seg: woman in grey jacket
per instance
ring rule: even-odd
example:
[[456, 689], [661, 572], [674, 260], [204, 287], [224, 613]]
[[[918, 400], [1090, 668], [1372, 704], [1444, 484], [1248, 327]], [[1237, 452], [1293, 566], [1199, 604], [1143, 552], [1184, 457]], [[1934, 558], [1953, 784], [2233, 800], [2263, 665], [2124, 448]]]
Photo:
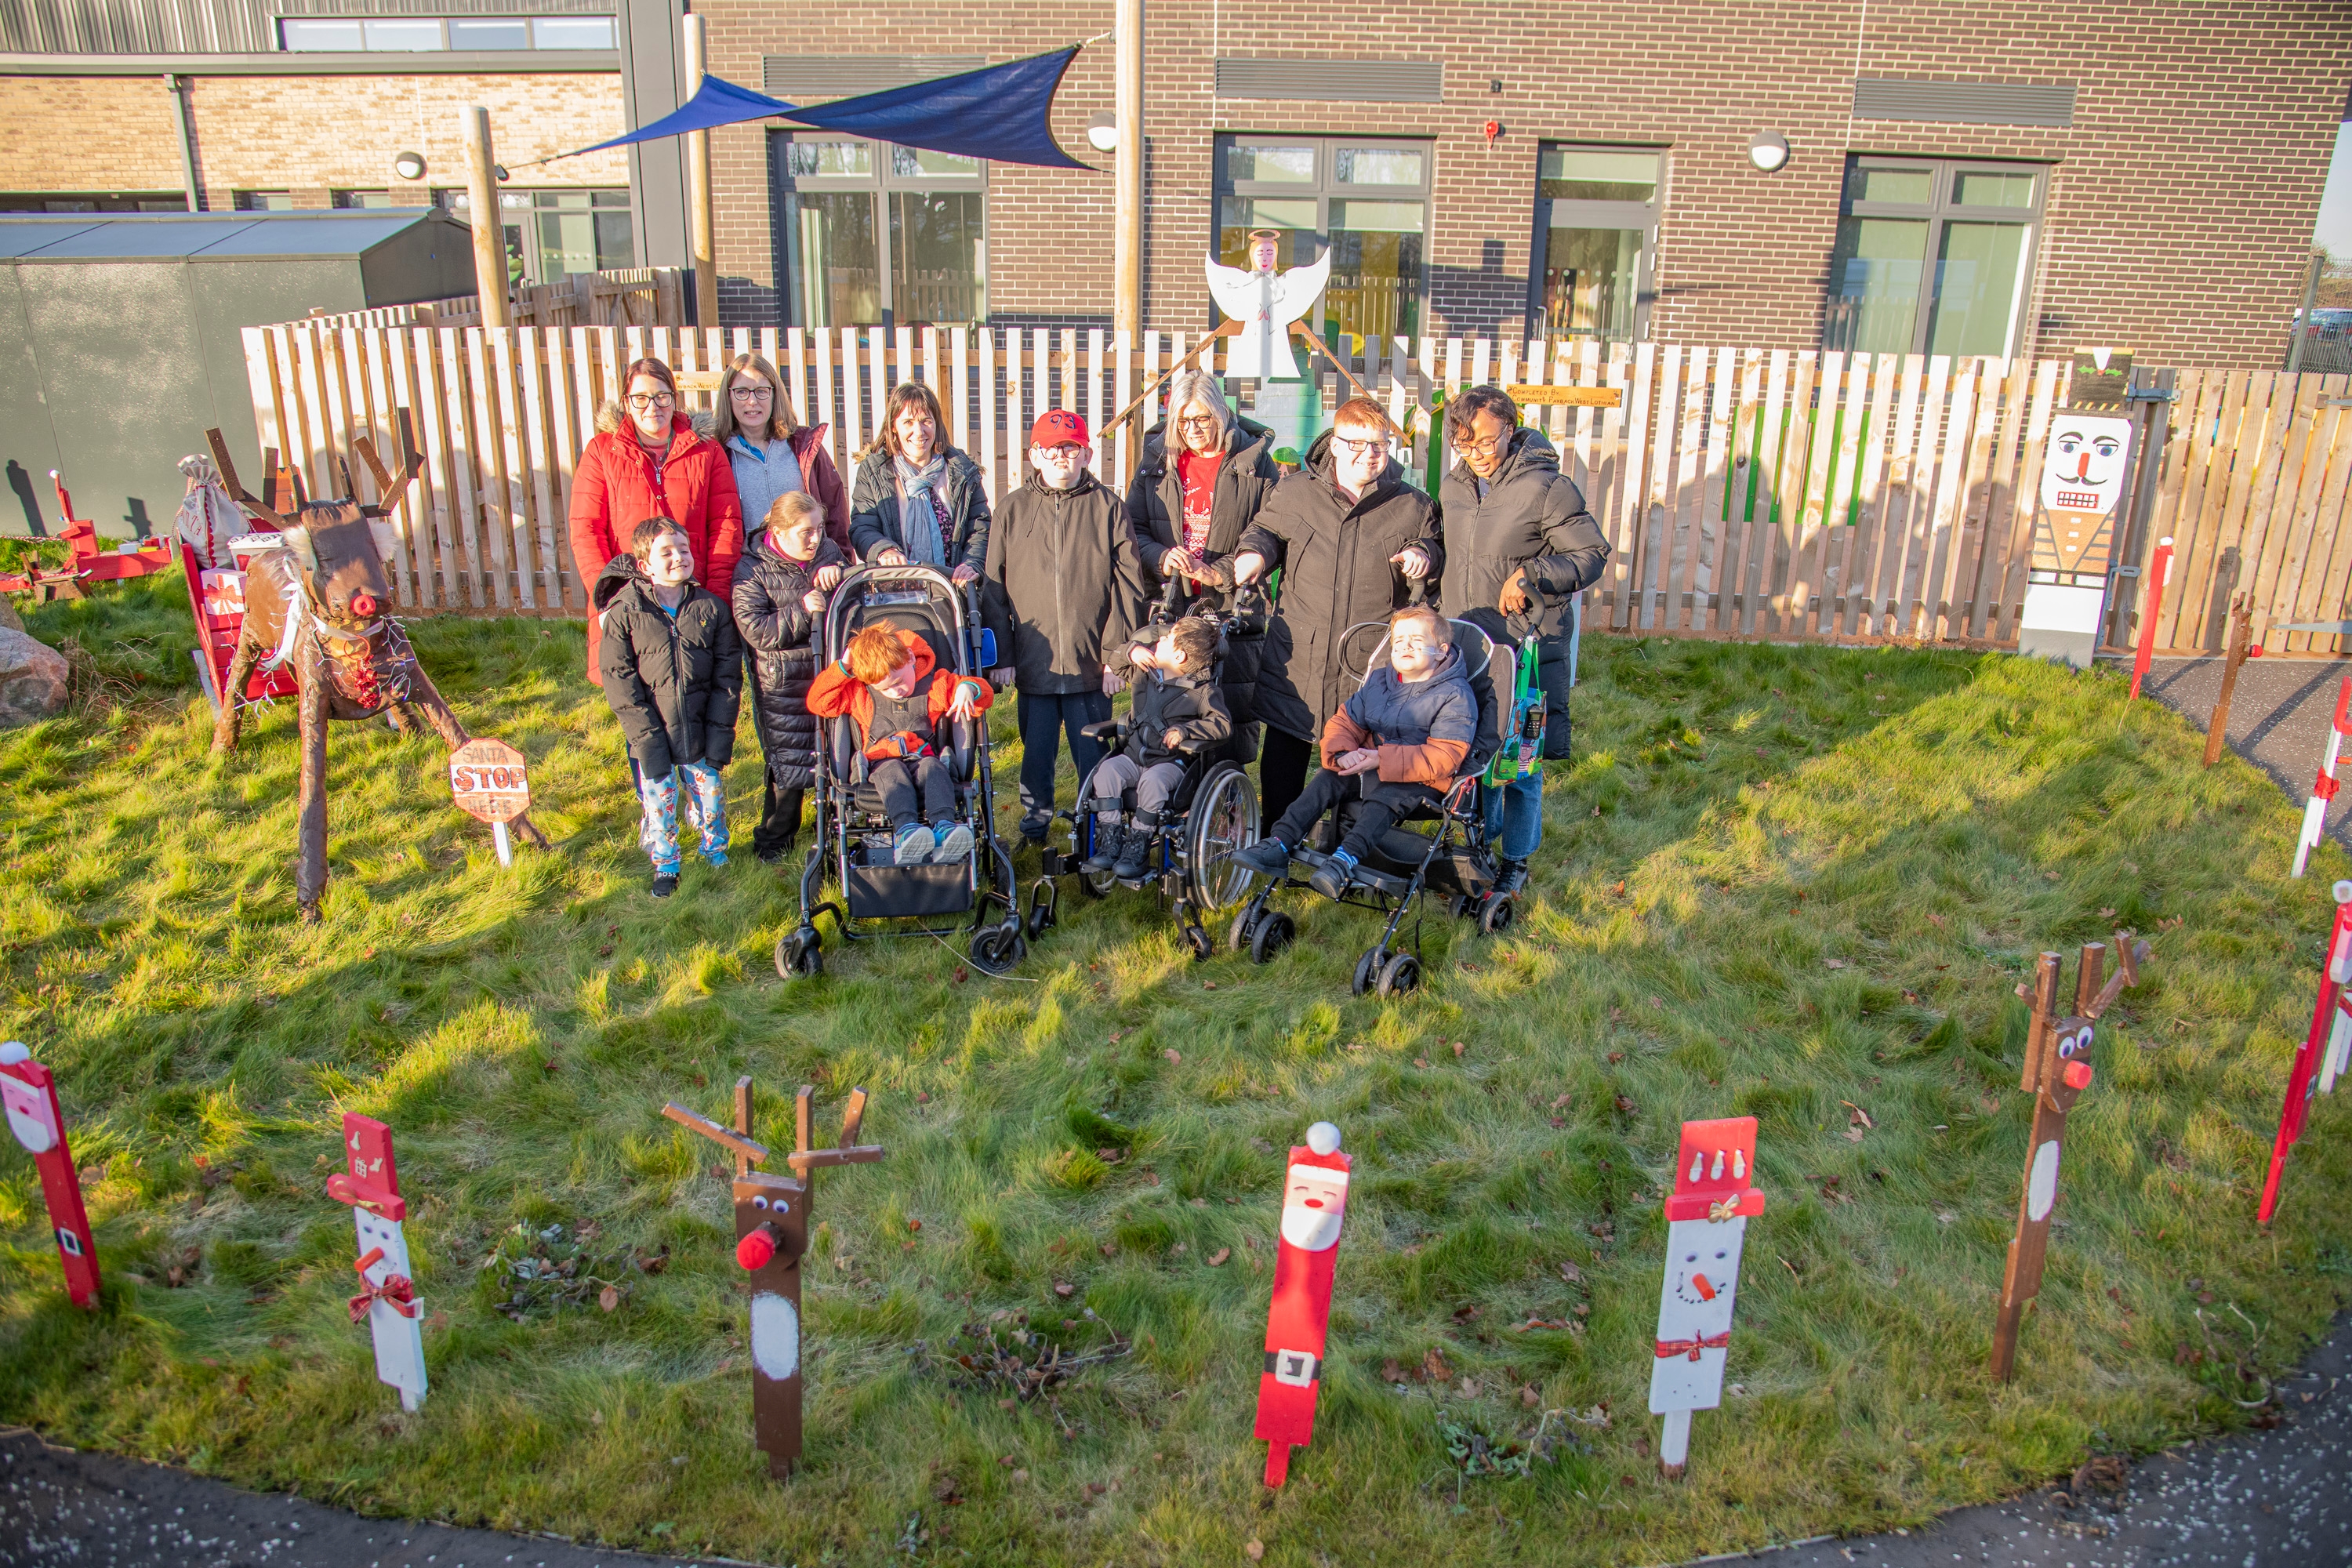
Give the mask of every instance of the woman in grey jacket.
[[861, 561], [893, 565], [911, 563], [938, 566], [961, 584], [976, 580], [984, 566], [992, 515], [980, 470], [968, 456], [945, 442], [940, 407], [933, 392], [921, 383], [901, 383], [888, 396], [881, 437], [861, 454], [850, 502], [850, 536]]

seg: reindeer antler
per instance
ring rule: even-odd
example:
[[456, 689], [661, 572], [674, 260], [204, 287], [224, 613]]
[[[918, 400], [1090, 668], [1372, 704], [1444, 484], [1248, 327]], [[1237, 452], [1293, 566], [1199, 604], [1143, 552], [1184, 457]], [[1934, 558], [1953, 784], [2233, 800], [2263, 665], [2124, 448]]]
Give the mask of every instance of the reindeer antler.
[[410, 410], [404, 406], [394, 409], [394, 421], [402, 463], [398, 475], [387, 471], [378, 457], [371, 440], [364, 437], [354, 439], [353, 447], [370, 470], [379, 491], [377, 502], [360, 508], [364, 517], [382, 518], [395, 509], [407, 487], [421, 470], [424, 460], [415, 447]]
[[265, 450], [264, 471], [270, 476], [267, 485], [272, 493], [270, 499], [257, 498], [244, 489], [238, 478], [221, 431], [215, 427], [205, 430], [205, 437], [223, 488], [234, 500], [249, 510], [266, 516], [280, 529], [291, 526], [290, 516], [279, 512], [270, 502], [274, 496], [277, 463], [275, 448]]

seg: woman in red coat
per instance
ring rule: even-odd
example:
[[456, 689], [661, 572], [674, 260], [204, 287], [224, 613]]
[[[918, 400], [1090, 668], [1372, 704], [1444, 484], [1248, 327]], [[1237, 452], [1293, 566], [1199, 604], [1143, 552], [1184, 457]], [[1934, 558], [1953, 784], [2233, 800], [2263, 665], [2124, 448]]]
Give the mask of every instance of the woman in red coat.
[[[720, 445], [697, 433], [677, 405], [677, 385], [669, 366], [649, 357], [632, 362], [625, 377], [624, 405], [607, 404], [597, 412], [597, 428], [577, 465], [569, 510], [569, 531], [575, 568], [583, 584], [593, 583], [614, 556], [624, 552], [636, 522], [665, 515], [682, 526], [690, 546], [697, 582], [725, 602], [730, 598], [733, 573], [745, 547], [743, 517], [730, 462]], [[587, 624], [587, 674], [596, 680], [600, 625], [593, 615]]]

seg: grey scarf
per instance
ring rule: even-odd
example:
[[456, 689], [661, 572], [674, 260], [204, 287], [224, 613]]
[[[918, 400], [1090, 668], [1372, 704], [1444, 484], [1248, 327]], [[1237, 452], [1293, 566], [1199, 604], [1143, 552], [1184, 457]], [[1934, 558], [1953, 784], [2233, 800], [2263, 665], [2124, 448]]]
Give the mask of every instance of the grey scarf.
[[904, 550], [911, 561], [923, 564], [944, 567], [947, 544], [946, 504], [944, 495], [945, 467], [943, 455], [937, 452], [919, 468], [902, 457], [893, 456], [894, 470], [902, 499], [900, 510]]

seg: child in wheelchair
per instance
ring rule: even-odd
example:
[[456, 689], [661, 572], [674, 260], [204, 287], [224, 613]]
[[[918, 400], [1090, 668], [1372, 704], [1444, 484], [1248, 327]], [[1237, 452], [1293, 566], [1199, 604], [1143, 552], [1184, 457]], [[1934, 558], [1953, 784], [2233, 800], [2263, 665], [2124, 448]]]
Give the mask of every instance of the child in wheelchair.
[[854, 717], [867, 765], [867, 782], [852, 789], [853, 802], [862, 809], [877, 810], [892, 823], [894, 864], [904, 866], [961, 860], [972, 852], [972, 831], [956, 816], [956, 781], [942, 751], [941, 721], [969, 721], [992, 704], [993, 690], [984, 679], [939, 668], [929, 642], [915, 632], [878, 624], [866, 626], [850, 638], [842, 658], [817, 674], [807, 694], [808, 710], [821, 719]]
[[[1155, 643], [1137, 643], [1129, 657], [1138, 674], [1124, 752], [1104, 758], [1089, 777], [1084, 793], [1096, 814], [1097, 838], [1094, 853], [1077, 866], [1081, 872], [1097, 875], [1108, 870], [1122, 880], [1143, 876], [1171, 797], [1183, 783], [1186, 757], [1197, 757], [1229, 740], [1234, 731], [1231, 711], [1219, 685], [1214, 662], [1221, 634], [1217, 622], [1202, 616], [1185, 616], [1162, 628]], [[1132, 788], [1136, 810], [1131, 826], [1121, 824], [1120, 801]]]
[[1324, 814], [1353, 800], [1354, 820], [1335, 851], [1309, 878], [1309, 886], [1335, 900], [1346, 893], [1361, 856], [1396, 822], [1420, 806], [1436, 805], [1470, 752], [1478, 725], [1478, 702], [1446, 620], [1433, 609], [1417, 605], [1399, 611], [1389, 620], [1389, 665], [1370, 670], [1359, 690], [1326, 723], [1320, 746], [1323, 766], [1268, 836], [1234, 854], [1235, 863], [1278, 879]]

